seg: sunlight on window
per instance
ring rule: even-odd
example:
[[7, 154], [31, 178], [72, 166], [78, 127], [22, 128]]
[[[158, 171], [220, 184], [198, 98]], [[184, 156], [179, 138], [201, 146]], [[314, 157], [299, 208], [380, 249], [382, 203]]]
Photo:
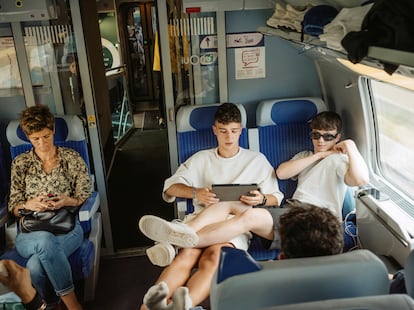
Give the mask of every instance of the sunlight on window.
[[387, 179], [398, 188], [409, 196], [414, 199], [414, 105], [414, 92], [412, 91], [381, 82], [371, 80], [372, 91], [374, 106], [376, 111], [379, 149], [378, 156], [379, 167], [384, 178]]

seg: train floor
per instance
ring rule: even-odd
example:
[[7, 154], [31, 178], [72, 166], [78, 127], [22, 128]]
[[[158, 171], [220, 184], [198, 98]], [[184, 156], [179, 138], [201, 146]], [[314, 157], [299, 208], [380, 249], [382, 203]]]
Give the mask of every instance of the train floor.
[[[84, 304], [84, 310], [110, 310], [114, 309], [123, 310], [138, 310], [142, 302], [144, 296], [148, 289], [155, 283], [163, 268], [151, 264], [149, 260], [144, 254], [140, 256], [132, 256], [104, 258], [101, 259], [99, 278], [94, 301]], [[208, 310], [211, 308], [208, 299], [201, 304], [204, 309]]]
[[[95, 310], [118, 309], [123, 310], [138, 309], [146, 292], [154, 283], [162, 271], [161, 267], [152, 265], [145, 254], [145, 249], [154, 243], [144, 236], [137, 227], [137, 221], [142, 215], [149, 214], [157, 215], [167, 219], [174, 219], [174, 209], [173, 204], [166, 203], [161, 196], [164, 180], [171, 175], [169, 163], [168, 142], [167, 130], [160, 124], [157, 110], [134, 113], [135, 130], [118, 147], [108, 180], [111, 228], [115, 251], [115, 256], [101, 257], [98, 283], [94, 301], [83, 304], [85, 310]], [[209, 300], [203, 303], [204, 309], [209, 309]]]
[[146, 214], [153, 214], [169, 219], [173, 219], [174, 213], [174, 206], [164, 201], [161, 195], [164, 181], [170, 174], [167, 130], [159, 125], [156, 111], [149, 111], [135, 118], [136, 126], [143, 126], [136, 128], [118, 148], [115, 155], [108, 181], [109, 195], [109, 209], [114, 246], [115, 250], [142, 247], [153, 243], [137, 229], [137, 219]]

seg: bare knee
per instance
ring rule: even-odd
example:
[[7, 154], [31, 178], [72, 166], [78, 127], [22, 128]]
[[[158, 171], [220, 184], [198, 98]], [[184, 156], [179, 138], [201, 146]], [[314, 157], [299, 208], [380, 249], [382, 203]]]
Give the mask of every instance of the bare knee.
[[171, 265], [178, 265], [182, 267], [183, 268], [188, 267], [186, 268], [190, 268], [194, 267], [200, 257], [202, 251], [201, 249], [191, 248], [186, 248], [180, 250], [177, 255], [174, 259]]
[[217, 268], [219, 261], [222, 246], [228, 246], [233, 247], [231, 246], [233, 245], [225, 243], [227, 244], [220, 244], [211, 246], [205, 249], [204, 250], [200, 258], [198, 267], [199, 269], [212, 268]]

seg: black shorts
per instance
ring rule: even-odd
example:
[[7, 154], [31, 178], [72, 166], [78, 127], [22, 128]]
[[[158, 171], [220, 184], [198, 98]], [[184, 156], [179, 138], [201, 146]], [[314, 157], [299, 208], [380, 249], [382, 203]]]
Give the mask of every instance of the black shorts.
[[269, 211], [273, 219], [274, 227], [274, 236], [273, 240], [271, 240], [260, 237], [262, 244], [265, 249], [279, 249], [281, 248], [280, 243], [280, 239], [278, 230], [279, 224], [279, 219], [282, 214], [286, 212], [289, 208], [289, 204], [285, 204], [280, 207], [271, 208], [265, 207], [261, 207]]

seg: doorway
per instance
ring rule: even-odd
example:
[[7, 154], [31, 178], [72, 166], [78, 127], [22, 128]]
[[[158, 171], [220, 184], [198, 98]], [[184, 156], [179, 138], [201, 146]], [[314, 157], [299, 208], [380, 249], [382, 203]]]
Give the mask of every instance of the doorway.
[[170, 174], [167, 129], [159, 123], [164, 109], [161, 104], [160, 98], [161, 80], [160, 76], [161, 72], [153, 70], [155, 40], [157, 29], [157, 20], [156, 5], [154, 1], [140, 1], [120, 0], [117, 4], [117, 22], [121, 57], [126, 71], [126, 85], [133, 114], [135, 127], [132, 133], [117, 144], [111, 172], [108, 180], [111, 223], [115, 248], [117, 252], [130, 252], [154, 244], [137, 229], [137, 219], [146, 214], [155, 214], [167, 219], [172, 219], [174, 215], [174, 206], [163, 201], [161, 194], [164, 181]]
[[119, 4], [118, 22], [120, 34], [120, 41], [125, 63], [128, 70], [128, 85], [131, 103], [134, 112], [142, 112], [147, 111], [160, 110], [160, 85], [159, 70], [154, 72], [154, 51], [157, 28], [157, 24], [156, 5], [154, 1], [136, 2], [129, 2], [124, 2]]

